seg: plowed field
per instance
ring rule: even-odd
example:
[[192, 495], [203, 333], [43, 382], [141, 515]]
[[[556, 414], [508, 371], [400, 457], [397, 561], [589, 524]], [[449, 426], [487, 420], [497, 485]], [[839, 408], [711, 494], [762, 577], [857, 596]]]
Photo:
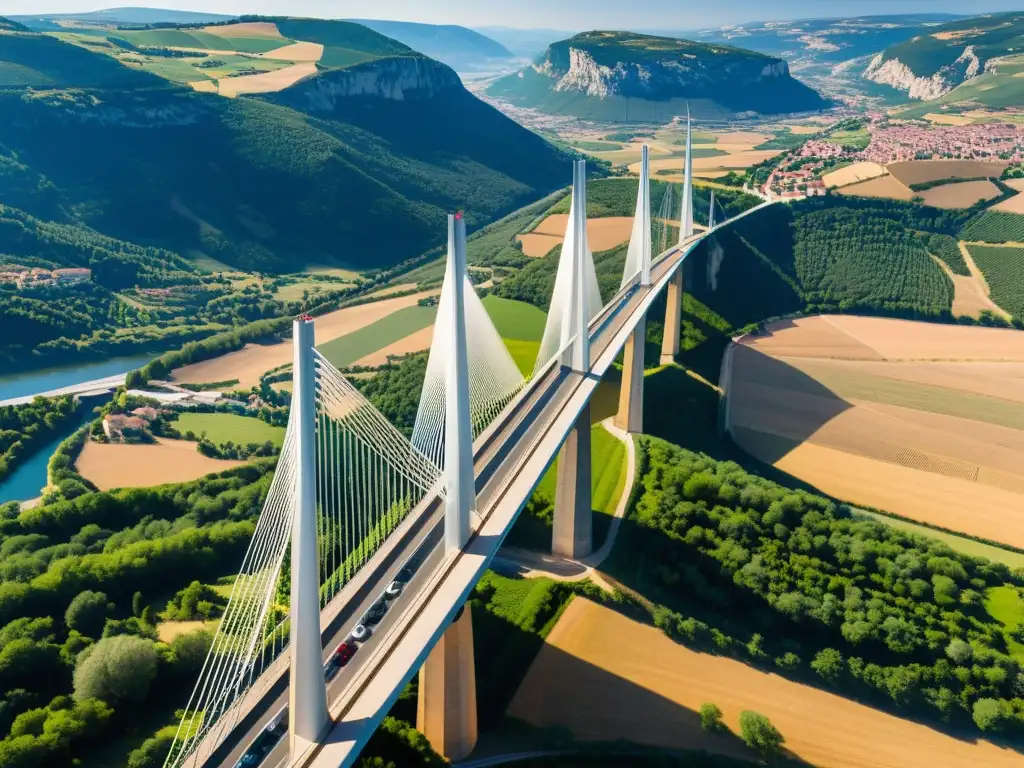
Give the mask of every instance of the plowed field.
[[749, 453], [841, 499], [982, 538], [1024, 548], [1024, 332], [845, 316], [819, 316], [775, 323], [763, 335], [746, 337], [734, 348], [728, 384], [727, 419], [736, 441]]

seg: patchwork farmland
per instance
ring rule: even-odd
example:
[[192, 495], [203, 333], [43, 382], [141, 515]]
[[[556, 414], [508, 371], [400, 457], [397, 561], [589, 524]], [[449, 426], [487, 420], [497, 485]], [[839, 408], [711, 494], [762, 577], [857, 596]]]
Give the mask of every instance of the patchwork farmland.
[[1024, 333], [1004, 329], [946, 326], [898, 320], [841, 316], [820, 316], [779, 322], [731, 347], [731, 366], [727, 380], [726, 421], [735, 441], [750, 454], [836, 497], [861, 506], [876, 508], [924, 523], [1013, 546], [1024, 547], [1024, 353]]

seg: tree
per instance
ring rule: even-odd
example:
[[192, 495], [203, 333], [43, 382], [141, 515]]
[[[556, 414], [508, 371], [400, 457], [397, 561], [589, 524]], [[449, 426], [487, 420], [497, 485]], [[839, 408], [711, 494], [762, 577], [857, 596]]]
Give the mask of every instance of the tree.
[[810, 665], [813, 670], [829, 683], [834, 684], [839, 681], [844, 670], [844, 660], [842, 654], [837, 650], [830, 648], [825, 648], [816, 654]]
[[160, 768], [163, 764], [173, 742], [174, 736], [173, 730], [169, 733], [164, 729], [153, 737], [147, 739], [136, 749], [129, 754], [127, 762], [127, 768]]
[[204, 629], [199, 629], [177, 636], [171, 643], [176, 662], [176, 673], [188, 677], [193, 676], [199, 672], [205, 660], [213, 639], [211, 633]]
[[975, 702], [973, 709], [973, 720], [982, 731], [999, 731], [1006, 725], [1013, 713], [1007, 701], [988, 698], [982, 698]]
[[723, 714], [719, 707], [713, 703], [708, 702], [701, 705], [699, 712], [701, 727], [705, 730], [713, 732], [722, 731], [726, 729], [723, 719]]
[[132, 608], [133, 616], [138, 617], [142, 616], [143, 604], [143, 597], [141, 591], [136, 591], [133, 596], [132, 603]]
[[973, 649], [970, 644], [959, 638], [952, 639], [946, 649], [947, 656], [960, 666], [965, 666], [969, 664], [973, 657]]
[[785, 739], [765, 715], [745, 709], [740, 715], [740, 727], [742, 740], [750, 747], [762, 755], [769, 757], [775, 756], [780, 754]]
[[122, 701], [140, 701], [144, 699], [157, 672], [158, 656], [154, 641], [130, 635], [123, 635], [103, 639], [83, 652], [78, 658], [74, 674], [74, 695], [77, 700], [97, 698], [110, 703]]
[[77, 630], [86, 636], [97, 637], [101, 634], [107, 617], [109, 604], [106, 593], [86, 590], [78, 594], [71, 602], [65, 612], [65, 623], [70, 630]]

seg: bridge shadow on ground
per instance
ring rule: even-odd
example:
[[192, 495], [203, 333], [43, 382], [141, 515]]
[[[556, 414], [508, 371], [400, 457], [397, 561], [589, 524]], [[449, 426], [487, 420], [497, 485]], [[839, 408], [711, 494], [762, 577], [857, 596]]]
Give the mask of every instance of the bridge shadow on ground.
[[[523, 645], [524, 653], [513, 666], [507, 666], [504, 655], [481, 660], [482, 645], [477, 641], [478, 706], [481, 719], [481, 740], [472, 758], [512, 751], [541, 750], [577, 750], [598, 757], [602, 766], [616, 765], [602, 758], [620, 754], [623, 766], [641, 764], [673, 766], [748, 766], [759, 761], [758, 755], [727, 729], [716, 732], [703, 730], [698, 712], [637, 683], [546, 643], [536, 634], [533, 641]], [[485, 691], [482, 681], [493, 681], [494, 666], [500, 666], [511, 684], [503, 688], [501, 698], [479, 695]], [[783, 766], [803, 766], [807, 763], [789, 753], [772, 764]], [[522, 631], [509, 622], [502, 630], [513, 633]], [[684, 761], [671, 753], [685, 750], [689, 759]], [[637, 759], [663, 757], [663, 763]], [[621, 652], [631, 652], [624, 637]]]

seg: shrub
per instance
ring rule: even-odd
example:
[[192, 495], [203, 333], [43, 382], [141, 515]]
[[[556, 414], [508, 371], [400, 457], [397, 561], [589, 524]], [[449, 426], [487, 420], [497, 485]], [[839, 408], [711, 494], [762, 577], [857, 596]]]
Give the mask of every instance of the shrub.
[[723, 720], [723, 714], [719, 707], [713, 703], [708, 702], [701, 705], [699, 712], [701, 727], [705, 730], [712, 732], [717, 732], [727, 730]]
[[103, 639], [83, 652], [78, 658], [74, 674], [74, 695], [77, 701], [96, 697], [111, 704], [121, 701], [137, 702], [144, 700], [157, 673], [158, 656], [154, 641], [129, 635], [123, 635]]
[[92, 637], [99, 637], [104, 627], [110, 606], [106, 594], [100, 592], [87, 590], [78, 594], [71, 602], [65, 612], [65, 623], [69, 630], [77, 630], [84, 635]]
[[785, 739], [765, 715], [745, 709], [740, 715], [740, 727], [742, 740], [750, 747], [759, 753], [767, 757], [780, 755]]

